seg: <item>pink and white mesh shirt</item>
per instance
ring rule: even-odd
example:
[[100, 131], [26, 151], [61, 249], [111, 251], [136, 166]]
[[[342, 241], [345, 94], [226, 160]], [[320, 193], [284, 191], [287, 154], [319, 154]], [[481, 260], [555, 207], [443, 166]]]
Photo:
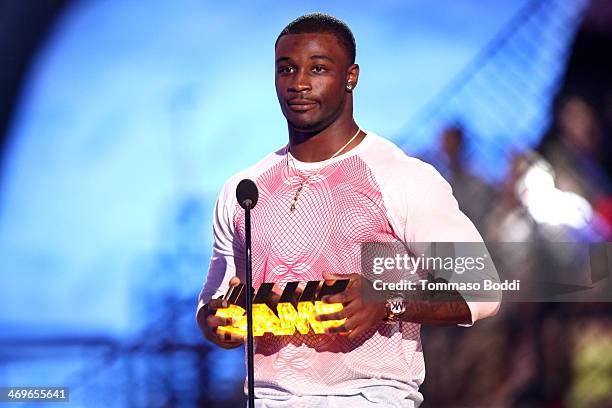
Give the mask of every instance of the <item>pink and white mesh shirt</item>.
[[[459, 209], [449, 185], [431, 165], [407, 156], [394, 144], [371, 132], [358, 146], [328, 162], [315, 177], [311, 177], [293, 213], [289, 208], [300, 182], [317, 171], [321, 163], [304, 163], [293, 158], [295, 168], [288, 167], [286, 147], [269, 155], [255, 165], [233, 176], [225, 185], [216, 204], [214, 216], [214, 246], [207, 280], [200, 294], [198, 308], [227, 291], [230, 278], [236, 275], [244, 282], [244, 212], [236, 201], [235, 190], [239, 181], [246, 177], [254, 180], [259, 190], [259, 200], [252, 212], [252, 233], [253, 284], [256, 289], [262, 282], [277, 282], [281, 286], [290, 281], [322, 280], [322, 271], [338, 273], [360, 273], [360, 243], [365, 242], [481, 242], [482, 238], [472, 223]], [[391, 324], [381, 323], [353, 341], [339, 335], [321, 335], [263, 336], [255, 339], [255, 389], [294, 395], [346, 395], [371, 385], [388, 385], [398, 390], [414, 391], [424, 380], [425, 371], [419, 324], [404, 322]], [[473, 321], [496, 313], [497, 303], [468, 302]]]

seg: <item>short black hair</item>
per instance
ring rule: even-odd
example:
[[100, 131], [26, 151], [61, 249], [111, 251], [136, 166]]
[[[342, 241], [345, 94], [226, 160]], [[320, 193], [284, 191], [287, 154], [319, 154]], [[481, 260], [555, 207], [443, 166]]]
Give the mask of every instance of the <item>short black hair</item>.
[[355, 39], [348, 25], [336, 17], [323, 13], [310, 13], [301, 16], [289, 23], [280, 33], [275, 43], [275, 47], [282, 36], [293, 34], [322, 33], [334, 35], [338, 40], [340, 44], [345, 50], [349, 58], [351, 64], [354, 64], [356, 55], [356, 44]]

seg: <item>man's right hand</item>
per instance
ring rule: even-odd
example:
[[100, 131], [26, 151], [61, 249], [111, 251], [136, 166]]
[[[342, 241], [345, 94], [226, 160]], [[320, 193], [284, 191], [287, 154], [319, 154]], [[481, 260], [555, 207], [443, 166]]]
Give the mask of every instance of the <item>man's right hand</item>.
[[[219, 299], [213, 299], [199, 310], [197, 318], [198, 324], [204, 336], [212, 342], [223, 348], [228, 349], [235, 348], [243, 344], [245, 339], [244, 336], [237, 335], [232, 333], [222, 332], [217, 329], [220, 326], [232, 325], [232, 319], [215, 316], [216, 309], [223, 308], [230, 306], [225, 299], [217, 298]], [[240, 282], [240, 278], [234, 277], [230, 282], [230, 286], [237, 286]]]

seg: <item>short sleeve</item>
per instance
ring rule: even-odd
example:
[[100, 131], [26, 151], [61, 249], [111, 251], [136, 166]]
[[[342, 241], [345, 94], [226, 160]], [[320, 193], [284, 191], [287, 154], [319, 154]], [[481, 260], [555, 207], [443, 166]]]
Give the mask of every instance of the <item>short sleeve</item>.
[[403, 238], [408, 242], [482, 242], [482, 238], [474, 225], [460, 209], [456, 200], [452, 193], [452, 189], [448, 182], [429, 164], [422, 163], [416, 170], [414, 176], [413, 186], [407, 190], [403, 200], [407, 211], [406, 218], [406, 225]]
[[228, 187], [226, 183], [216, 202], [213, 214], [213, 248], [207, 277], [202, 289], [199, 294], [197, 311], [212, 299], [224, 295], [229, 287], [229, 281], [236, 273], [233, 244], [234, 240], [234, 226], [232, 221], [233, 195], [228, 194]]
[[[459, 208], [457, 201], [453, 195], [451, 186], [432, 166], [416, 159], [409, 164], [399, 178], [400, 182], [395, 184], [396, 191], [392, 206], [398, 237], [410, 245], [415, 253], [421, 253], [426, 243], [482, 243], [482, 245], [471, 245], [470, 248], [482, 248], [482, 251], [488, 252], [480, 234], [472, 222]], [[496, 301], [474, 301], [469, 297], [466, 301], [471, 312], [472, 322], [466, 326], [470, 326], [478, 320], [496, 314], [500, 303]], [[493, 272], [491, 278], [496, 280], [497, 274], [491, 262]]]

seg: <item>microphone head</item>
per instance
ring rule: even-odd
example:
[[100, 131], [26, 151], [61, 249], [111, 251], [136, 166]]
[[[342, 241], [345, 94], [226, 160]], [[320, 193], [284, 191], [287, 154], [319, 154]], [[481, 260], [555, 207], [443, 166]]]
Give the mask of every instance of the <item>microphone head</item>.
[[239, 204], [245, 210], [247, 206], [251, 209], [254, 208], [258, 200], [258, 190], [256, 184], [252, 180], [248, 179], [243, 179], [238, 185], [236, 191], [236, 197]]

